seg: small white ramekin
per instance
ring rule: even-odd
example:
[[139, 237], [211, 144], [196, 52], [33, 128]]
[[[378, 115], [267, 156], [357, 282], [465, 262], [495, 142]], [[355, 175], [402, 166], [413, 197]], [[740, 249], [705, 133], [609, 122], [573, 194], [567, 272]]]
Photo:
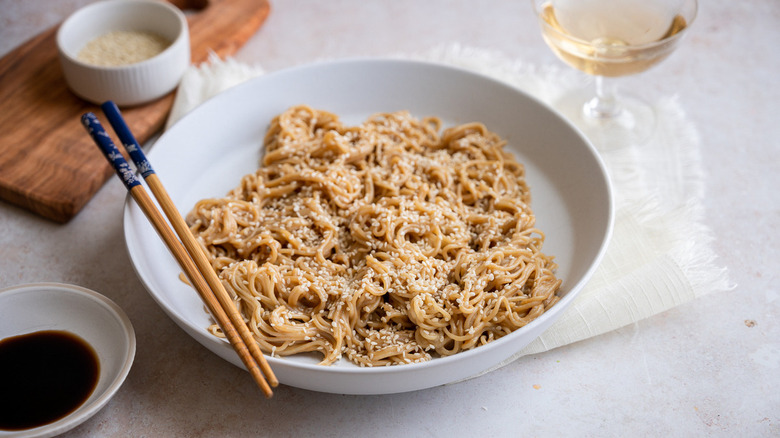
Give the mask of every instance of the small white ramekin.
[[[74, 93], [85, 100], [98, 104], [111, 100], [120, 106], [132, 106], [150, 102], [163, 96], [175, 89], [190, 63], [190, 45], [188, 25], [184, 14], [176, 7], [166, 2], [155, 0], [105, 0], [82, 7], [64, 21], [57, 32], [57, 43], [60, 60], [66, 82]], [[137, 31], [155, 33], [171, 41], [171, 45], [158, 55], [137, 63], [120, 66], [97, 66], [80, 61], [77, 57], [80, 50], [90, 41], [112, 31]]]

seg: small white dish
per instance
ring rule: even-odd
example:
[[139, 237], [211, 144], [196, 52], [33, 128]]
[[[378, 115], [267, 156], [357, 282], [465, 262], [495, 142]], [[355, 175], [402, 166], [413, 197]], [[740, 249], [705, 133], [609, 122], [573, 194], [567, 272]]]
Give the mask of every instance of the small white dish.
[[[91, 4], [76, 11], [63, 22], [57, 33], [57, 43], [60, 61], [67, 84], [76, 95], [98, 105], [110, 99], [120, 106], [140, 105], [162, 97], [176, 88], [190, 62], [190, 49], [189, 32], [186, 17], [179, 9], [167, 2], [152, 0], [109, 0]], [[78, 59], [78, 54], [87, 43], [112, 31], [134, 31], [154, 33], [170, 41], [171, 45], [155, 56], [140, 62], [118, 66], [100, 66], [87, 63]]]
[[[439, 116], [446, 126], [479, 120], [508, 141], [507, 151], [514, 154], [525, 167], [538, 227], [545, 232], [544, 252], [555, 256], [563, 282], [560, 301], [530, 324], [485, 346], [423, 363], [373, 368], [359, 367], [344, 359], [330, 366], [320, 366], [315, 356], [268, 357], [268, 361], [281, 383], [305, 389], [342, 394], [383, 394], [417, 390], [457, 381], [484, 372], [513, 356], [558, 319], [585, 285], [603, 256], [612, 230], [614, 214], [609, 176], [595, 148], [566, 120], [538, 100], [500, 81], [455, 68], [422, 62], [382, 59], [355, 59], [307, 65], [265, 75], [221, 93], [183, 117], [160, 137], [148, 156], [179, 210], [185, 214], [203, 197], [222, 196], [238, 184], [241, 177], [258, 169], [265, 132], [272, 118], [293, 105], [303, 104], [335, 113], [348, 123], [360, 123], [373, 113], [408, 110], [417, 117]], [[196, 293], [179, 278], [180, 269], [136, 204], [129, 197], [125, 206], [124, 225], [126, 242], [133, 266], [153, 298], [184, 331], [219, 356], [240, 367], [241, 362], [228, 343], [209, 334], [210, 319]]]
[[10, 287], [0, 291], [0, 340], [25, 334], [50, 330], [70, 332], [88, 343], [97, 354], [99, 363], [99, 374], [96, 387], [86, 401], [64, 418], [42, 426], [19, 431], [0, 430], [0, 437], [45, 437], [61, 434], [81, 424], [103, 408], [120, 387], [128, 374], [135, 356], [136, 340], [132, 324], [122, 309], [109, 299], [93, 291], [78, 286], [55, 283], [36, 283]]

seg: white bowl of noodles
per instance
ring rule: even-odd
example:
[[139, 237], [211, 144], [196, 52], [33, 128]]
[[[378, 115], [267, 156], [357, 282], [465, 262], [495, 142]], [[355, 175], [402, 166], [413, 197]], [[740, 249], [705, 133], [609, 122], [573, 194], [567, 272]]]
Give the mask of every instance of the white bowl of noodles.
[[[562, 280], [556, 303], [527, 324], [489, 343], [448, 356], [433, 355], [430, 360], [402, 365], [361, 367], [345, 356], [331, 365], [320, 365], [323, 355], [315, 352], [267, 359], [282, 384], [318, 391], [348, 394], [382, 394], [417, 390], [457, 381], [487, 371], [513, 356], [556, 321], [590, 278], [605, 250], [612, 229], [613, 209], [609, 179], [595, 149], [578, 131], [548, 107], [511, 86], [477, 74], [445, 66], [414, 61], [359, 59], [310, 65], [269, 74], [222, 93], [194, 110], [161, 136], [148, 156], [180, 211], [187, 213], [203, 198], [221, 198], [238, 185], [242, 176], [256, 172], [263, 153], [263, 139], [272, 119], [289, 108], [301, 104], [338, 115], [345, 124], [358, 125], [374, 114], [407, 111], [416, 118], [439, 117], [444, 128], [477, 121], [508, 142], [504, 148], [524, 167], [537, 227], [545, 234], [543, 253], [553, 256], [557, 267], [555, 275]], [[242, 363], [228, 344], [207, 331], [212, 323], [194, 291], [179, 279], [179, 270], [138, 207], [128, 199], [124, 220], [127, 247], [139, 277], [158, 304], [184, 331], [216, 354], [239, 367]], [[188, 166], [180, 166], [184, 155]]]

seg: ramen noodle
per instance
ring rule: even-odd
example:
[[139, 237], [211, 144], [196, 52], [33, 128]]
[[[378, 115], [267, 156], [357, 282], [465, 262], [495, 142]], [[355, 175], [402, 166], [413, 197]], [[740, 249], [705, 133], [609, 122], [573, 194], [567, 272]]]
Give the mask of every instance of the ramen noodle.
[[[478, 122], [442, 129], [439, 118], [416, 119], [407, 112], [376, 114], [357, 127], [346, 125], [334, 114], [298, 105], [275, 117], [266, 133], [260, 169], [248, 175], [225, 198], [200, 200], [186, 217], [192, 231], [206, 249], [212, 263], [264, 352], [282, 356], [316, 351], [321, 355], [321, 364], [331, 364], [344, 357], [363, 367], [427, 361], [435, 356], [447, 356], [491, 342], [531, 322], [557, 302], [561, 280], [556, 278], [554, 260], [541, 252], [545, 234], [536, 228], [523, 166], [504, 150], [505, 141]], [[215, 336], [224, 336], [216, 324], [209, 329]]]

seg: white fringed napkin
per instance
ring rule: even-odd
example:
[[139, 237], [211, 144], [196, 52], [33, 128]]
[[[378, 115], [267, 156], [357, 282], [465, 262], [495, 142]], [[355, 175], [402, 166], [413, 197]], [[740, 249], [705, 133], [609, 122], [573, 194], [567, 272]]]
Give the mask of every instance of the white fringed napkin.
[[[616, 207], [615, 229], [604, 259], [591, 280], [563, 316], [537, 339], [503, 365], [523, 355], [539, 353], [614, 330], [667, 310], [704, 294], [729, 288], [726, 270], [715, 265], [715, 256], [710, 247], [711, 231], [702, 224], [704, 187], [697, 130], [687, 119], [676, 97], [666, 97], [654, 102], [658, 120], [655, 134], [646, 144], [603, 151], [602, 155], [613, 183]], [[587, 85], [587, 79], [572, 70], [553, 67], [540, 68], [507, 58], [500, 53], [453, 45], [435, 49], [423, 54], [396, 56], [437, 62], [472, 70], [509, 83], [553, 106], [565, 92]], [[168, 127], [204, 100], [231, 86], [264, 73], [262, 68], [212, 57], [208, 63], [190, 68], [181, 82], [168, 123]]]

